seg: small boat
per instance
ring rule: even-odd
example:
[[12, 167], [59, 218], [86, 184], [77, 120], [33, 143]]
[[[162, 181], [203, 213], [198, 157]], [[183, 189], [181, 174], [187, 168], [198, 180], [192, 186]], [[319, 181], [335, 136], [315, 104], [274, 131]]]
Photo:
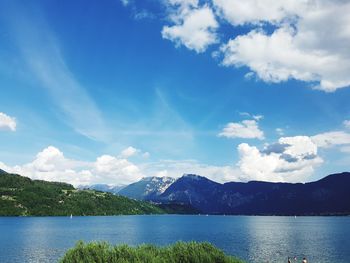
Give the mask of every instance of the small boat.
[[73, 215], [72, 217], [72, 213], [70, 216], [70, 219], [72, 219]]

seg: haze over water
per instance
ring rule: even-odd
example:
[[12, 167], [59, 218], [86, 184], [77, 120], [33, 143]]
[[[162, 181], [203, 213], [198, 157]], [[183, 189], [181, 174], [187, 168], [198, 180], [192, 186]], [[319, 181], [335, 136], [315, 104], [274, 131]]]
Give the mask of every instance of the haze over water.
[[288, 256], [297, 256], [299, 263], [304, 256], [311, 262], [334, 262], [341, 263], [350, 262], [350, 217], [299, 217], [221, 216], [198, 216], [159, 215], [155, 216], [126, 216], [104, 217], [75, 217], [71, 219], [67, 217], [0, 217], [0, 262], [55, 262], [71, 247], [79, 240], [89, 241], [96, 240], [108, 241], [114, 244], [125, 243], [131, 245], [136, 245], [144, 243], [151, 243], [159, 245], [165, 245], [173, 243], [179, 240], [188, 241], [193, 240], [211, 242], [229, 254], [237, 256], [249, 262], [286, 262]]

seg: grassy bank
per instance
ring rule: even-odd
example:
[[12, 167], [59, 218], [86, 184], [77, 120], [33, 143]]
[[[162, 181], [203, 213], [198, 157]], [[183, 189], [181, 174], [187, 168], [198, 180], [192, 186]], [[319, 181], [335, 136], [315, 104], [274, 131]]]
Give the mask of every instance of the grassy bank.
[[63, 258], [59, 261], [62, 263], [76, 263], [80, 262], [95, 263], [125, 263], [129, 262], [134, 263], [162, 263], [213, 263], [243, 263], [243, 261], [233, 257], [225, 255], [224, 252], [215, 247], [209, 243], [187, 242], [178, 242], [173, 245], [162, 247], [151, 245], [142, 245], [135, 247], [131, 247], [127, 245], [121, 245], [113, 246], [105, 242], [98, 242], [86, 243], [79, 241], [75, 247], [67, 251]]

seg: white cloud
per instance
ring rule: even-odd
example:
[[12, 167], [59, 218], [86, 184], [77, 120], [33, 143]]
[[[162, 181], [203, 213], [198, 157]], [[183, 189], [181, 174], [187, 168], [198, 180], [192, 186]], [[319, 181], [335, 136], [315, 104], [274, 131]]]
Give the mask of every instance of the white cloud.
[[294, 137], [283, 137], [279, 139], [278, 143], [268, 145], [264, 150], [260, 151], [257, 147], [249, 145], [245, 143], [238, 145], [238, 150], [240, 158], [238, 165], [246, 180], [257, 180], [279, 182], [296, 182], [305, 181], [313, 172], [315, 167], [322, 163], [323, 161], [317, 154], [317, 144], [316, 146], [308, 136], [296, 136]]
[[350, 153], [350, 145], [348, 146], [344, 146], [340, 148], [340, 151], [344, 153]]
[[121, 156], [125, 158], [127, 158], [135, 155], [140, 152], [140, 150], [135, 148], [131, 146], [128, 147], [121, 152]]
[[297, 15], [307, 8], [309, 1], [305, 0], [298, 1], [292, 0], [277, 1], [271, 0], [247, 0], [243, 1], [239, 0], [213, 0], [214, 5], [219, 15], [229, 21], [232, 25], [257, 24], [259, 25], [261, 22], [266, 21], [271, 23], [276, 24], [280, 23], [287, 18], [293, 18], [293, 16]]
[[[255, 74], [263, 81], [277, 83], [294, 79], [310, 83], [315, 88], [328, 92], [332, 92], [338, 89], [350, 86], [350, 54], [348, 50], [350, 42], [350, 2], [339, 0], [332, 1], [326, 0], [287, 0], [283, 1], [263, 0], [215, 0], [209, 1], [187, 0], [165, 0], [169, 13], [169, 18], [175, 24], [170, 26], [164, 26], [162, 32], [163, 37], [197, 52], [204, 52], [210, 44], [220, 43], [219, 51], [214, 52], [216, 58], [221, 53], [223, 57], [222, 64], [226, 66], [242, 67], [246, 66], [252, 71], [244, 75], [250, 78]], [[246, 26], [252, 30], [247, 33], [243, 31], [237, 35], [224, 35], [228, 31], [218, 33], [219, 27], [226, 20], [235, 29], [241, 26]], [[227, 43], [220, 42], [219, 34], [224, 36], [220, 39], [231, 38]]]
[[70, 183], [76, 186], [103, 183], [118, 185], [131, 183], [137, 181], [146, 176], [170, 176], [176, 178], [180, 177], [185, 173], [193, 173], [201, 175], [218, 182], [237, 181], [245, 180], [241, 176], [241, 174], [237, 168], [233, 166], [217, 166], [204, 164], [193, 160], [162, 160], [150, 163], [135, 164], [124, 158], [107, 155], [98, 156], [95, 161], [85, 162], [67, 158], [60, 150], [53, 146], [49, 146], [38, 153], [32, 162], [21, 165], [9, 166], [0, 161], [0, 168], [8, 172], [15, 173], [35, 179], [51, 181], [57, 181]]
[[148, 158], [150, 157], [150, 153], [148, 152], [144, 152], [142, 155], [142, 157], [147, 159]]
[[125, 6], [129, 5], [130, 1], [131, 0], [120, 0], [123, 6]]
[[[237, 36], [220, 47], [223, 55], [223, 65], [236, 67], [247, 66], [261, 79], [268, 82], [279, 82], [294, 79], [310, 82], [315, 82], [319, 83], [315, 88], [330, 92], [350, 85], [350, 54], [347, 49], [350, 44], [350, 3], [346, 1], [328, 1], [324, 0], [312, 1], [289, 1], [277, 2], [265, 0], [255, 1], [231, 1], [216, 1], [221, 14], [234, 25], [245, 23], [258, 24], [255, 29], [246, 34]], [[271, 34], [264, 31], [258, 22], [274, 23], [277, 28]]]
[[252, 118], [256, 120], [257, 121], [258, 121], [264, 118], [264, 116], [262, 115], [252, 115]]
[[15, 173], [35, 179], [66, 182], [70, 183], [76, 186], [89, 184], [100, 183], [127, 184], [141, 179], [143, 175], [137, 166], [124, 158], [120, 158], [108, 155], [102, 155], [92, 162], [84, 162], [66, 158], [60, 150], [53, 146], [49, 146], [37, 154], [35, 158], [32, 162], [22, 165], [17, 165], [12, 167], [0, 162], [0, 168], [9, 172]]
[[343, 124], [345, 127], [350, 129], [350, 120], [345, 120], [344, 119]]
[[74, 161], [76, 160], [67, 159], [60, 150], [52, 146], [49, 146], [37, 154], [35, 158], [32, 162], [22, 165], [18, 165], [11, 167], [2, 164], [2, 167], [5, 171], [15, 173], [35, 179], [45, 180], [50, 181], [57, 181], [68, 182], [76, 185], [81, 184], [88, 182], [92, 179], [92, 174], [87, 170], [81, 168], [86, 165], [82, 162]]
[[221, 183], [225, 182], [234, 181], [244, 181], [241, 172], [236, 167], [232, 166], [219, 166], [204, 164], [194, 160], [162, 160], [157, 162], [145, 164], [141, 168], [147, 176], [167, 176], [175, 178], [179, 178], [184, 174], [195, 174], [207, 177], [207, 178]]
[[221, 137], [234, 138], [247, 138], [252, 139], [256, 138], [261, 140], [264, 139], [264, 132], [259, 129], [258, 124], [256, 120], [243, 120], [242, 122], [238, 123], [234, 123], [232, 122], [227, 124], [222, 131], [217, 135]]
[[[194, 50], [199, 53], [205, 51], [209, 45], [216, 43], [218, 40], [215, 30], [218, 28], [218, 24], [212, 11], [207, 5], [199, 8], [191, 8], [197, 5], [196, 1], [170, 1], [176, 3], [178, 7], [177, 11], [170, 14], [171, 19], [175, 24], [171, 26], [164, 26], [162, 30], [162, 37], [172, 41], [178, 46], [183, 45], [189, 49]], [[177, 4], [180, 2], [183, 4]]]
[[284, 134], [284, 129], [280, 128], [276, 128], [275, 130], [278, 135], [283, 136]]
[[0, 112], [0, 130], [5, 130], [16, 131], [16, 122], [15, 118], [9, 116], [4, 113]]
[[264, 116], [260, 114], [254, 115], [247, 112], [239, 112], [239, 115], [246, 117], [252, 118], [256, 120], [257, 121], [258, 121], [264, 118]]
[[347, 133], [343, 131], [330, 131], [332, 132], [327, 132], [315, 135], [310, 138], [319, 146], [317, 147], [328, 148], [335, 146], [350, 144], [350, 133]]
[[93, 165], [92, 173], [95, 173], [99, 177], [99, 181], [114, 183], [121, 184], [125, 184], [129, 183], [134, 182], [142, 178], [142, 174], [140, 170], [137, 166], [126, 159], [114, 157], [109, 155], [103, 155], [98, 157], [96, 161]]

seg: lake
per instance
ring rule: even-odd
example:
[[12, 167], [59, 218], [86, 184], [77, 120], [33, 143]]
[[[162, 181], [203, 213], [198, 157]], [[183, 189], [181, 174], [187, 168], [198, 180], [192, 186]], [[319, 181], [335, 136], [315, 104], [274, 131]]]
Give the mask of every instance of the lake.
[[287, 262], [287, 256], [297, 256], [299, 263], [304, 255], [311, 262], [334, 262], [341, 263], [350, 262], [350, 217], [307, 217], [241, 216], [201, 216], [179, 215], [146, 215], [142, 216], [127, 216], [75, 217], [71, 219], [67, 217], [0, 217], [0, 263], [12, 262], [56, 262], [68, 248], [72, 247], [79, 240], [89, 241], [96, 240], [105, 240], [115, 244], [124, 243], [134, 245], [145, 243], [151, 243], [159, 245], [171, 244], [179, 240], [188, 241], [192, 240], [201, 241], [209, 241], [229, 254], [237, 256], [249, 262]]

